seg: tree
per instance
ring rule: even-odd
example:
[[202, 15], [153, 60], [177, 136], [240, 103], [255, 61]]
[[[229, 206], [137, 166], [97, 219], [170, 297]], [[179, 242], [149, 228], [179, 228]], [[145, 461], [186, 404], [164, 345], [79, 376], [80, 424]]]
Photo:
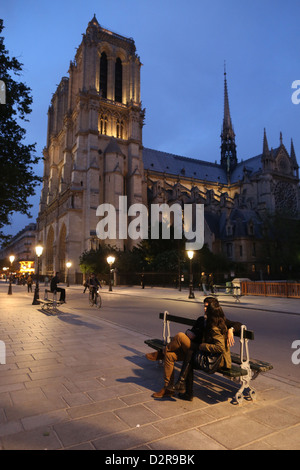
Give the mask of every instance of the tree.
[[269, 265], [270, 273], [271, 277], [293, 278], [296, 273], [297, 278], [300, 271], [300, 220], [289, 217], [288, 214], [274, 213], [276, 214], [267, 214], [264, 220], [264, 224], [262, 243], [263, 250], [259, 261], [265, 266]]
[[[35, 188], [43, 179], [35, 175], [33, 167], [41, 159], [35, 155], [35, 148], [36, 144], [25, 145], [23, 142], [27, 131], [18, 123], [28, 121], [27, 117], [31, 112], [32, 98], [30, 88], [20, 81], [14, 80], [21, 75], [23, 65], [14, 57], [10, 58], [4, 44], [4, 38], [0, 36], [0, 80], [5, 83], [6, 91], [6, 102], [0, 105], [0, 228], [11, 223], [10, 217], [13, 212], [19, 212], [31, 218], [30, 209], [32, 206], [28, 201], [29, 197], [35, 195]], [[0, 35], [4, 27], [3, 20], [0, 19]], [[3, 234], [0, 229], [0, 238], [3, 239]]]
[[107, 262], [107, 257], [110, 255], [114, 255], [117, 262], [119, 252], [114, 248], [108, 245], [102, 245], [96, 250], [92, 249], [84, 252], [80, 255], [79, 262], [81, 270], [84, 274], [91, 273], [93, 272], [98, 275], [109, 274], [109, 266]]

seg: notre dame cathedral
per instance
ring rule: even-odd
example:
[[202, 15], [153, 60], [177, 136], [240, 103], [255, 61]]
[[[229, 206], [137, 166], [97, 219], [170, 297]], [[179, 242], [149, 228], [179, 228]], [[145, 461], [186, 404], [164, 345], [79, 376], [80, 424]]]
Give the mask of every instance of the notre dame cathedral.
[[[58, 270], [64, 272], [66, 260], [72, 261], [71, 276], [79, 271], [79, 257], [82, 252], [98, 246], [100, 242], [96, 234], [96, 226], [100, 219], [96, 215], [97, 206], [106, 202], [117, 208], [119, 196], [127, 196], [128, 207], [136, 202], [148, 205], [152, 203], [193, 203], [204, 204], [205, 222], [205, 242], [213, 253], [222, 253], [235, 263], [243, 263], [250, 272], [266, 268], [257, 265], [260, 256], [262, 232], [262, 218], [265, 214], [286, 211], [295, 217], [299, 217], [300, 208], [299, 177], [297, 160], [292, 142], [288, 153], [280, 133], [278, 147], [270, 149], [265, 130], [262, 130], [262, 137], [258, 155], [243, 161], [238, 161], [233, 126], [230, 114], [226, 72], [224, 76], [224, 116], [221, 136], [220, 163], [212, 163], [154, 150], [143, 147], [142, 131], [146, 112], [141, 106], [140, 85], [140, 72], [141, 64], [133, 39], [121, 36], [101, 27], [95, 16], [90, 22], [75, 55], [69, 66], [68, 77], [63, 77], [52, 98], [48, 113], [47, 143], [44, 152], [44, 174], [39, 213], [37, 221], [38, 239], [45, 247], [42, 270], [45, 275]], [[133, 241], [128, 238], [108, 241], [122, 250], [131, 249]]]

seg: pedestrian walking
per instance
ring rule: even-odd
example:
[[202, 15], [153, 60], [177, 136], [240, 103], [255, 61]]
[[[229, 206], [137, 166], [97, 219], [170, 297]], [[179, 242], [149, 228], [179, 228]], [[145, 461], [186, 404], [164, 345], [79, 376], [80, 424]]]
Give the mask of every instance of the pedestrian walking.
[[27, 278], [27, 290], [28, 292], [32, 292], [32, 286], [33, 280], [30, 274]]
[[213, 273], [210, 273], [208, 277], [208, 288], [212, 294], [213, 292], [214, 294], [214, 282]]
[[208, 295], [207, 288], [207, 276], [205, 272], [202, 272], [201, 275], [200, 283], [201, 283], [204, 295], [206, 296]]

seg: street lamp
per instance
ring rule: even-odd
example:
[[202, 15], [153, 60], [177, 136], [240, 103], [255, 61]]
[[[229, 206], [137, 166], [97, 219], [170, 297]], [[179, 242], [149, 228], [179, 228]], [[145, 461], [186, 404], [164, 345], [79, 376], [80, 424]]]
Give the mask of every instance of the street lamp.
[[69, 287], [69, 270], [72, 264], [71, 262], [67, 262], [66, 264], [67, 270], [67, 287]]
[[13, 255], [12, 254], [9, 258], [11, 265], [11, 272], [9, 278], [9, 282], [8, 295], [12, 295], [12, 265], [15, 259], [15, 256]]
[[38, 305], [41, 303], [38, 301], [39, 297], [39, 282], [40, 264], [40, 258], [43, 252], [43, 246], [39, 245], [35, 247], [35, 249], [36, 255], [38, 259], [37, 272], [37, 277], [35, 290], [34, 294], [34, 298], [32, 304], [33, 305]]
[[107, 261], [110, 267], [109, 282], [109, 291], [112, 291], [112, 287], [111, 272], [111, 267], [112, 265], [115, 261], [115, 257], [113, 256], [108, 256], [107, 259]]
[[188, 251], [187, 253], [188, 257], [190, 260], [190, 274], [189, 291], [189, 297], [187, 298], [194, 299], [195, 297], [193, 290], [193, 282], [192, 265], [192, 261], [194, 254], [194, 252], [192, 251]]

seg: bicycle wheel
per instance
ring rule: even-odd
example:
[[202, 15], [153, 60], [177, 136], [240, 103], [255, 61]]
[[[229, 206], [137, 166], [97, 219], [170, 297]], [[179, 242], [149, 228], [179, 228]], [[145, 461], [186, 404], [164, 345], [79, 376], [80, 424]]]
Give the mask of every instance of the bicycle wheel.
[[100, 295], [98, 294], [97, 294], [95, 299], [95, 303], [98, 308], [100, 309], [102, 304], [102, 300]]
[[94, 301], [92, 297], [92, 293], [90, 290], [89, 295], [89, 302], [90, 306], [93, 306], [94, 305]]

